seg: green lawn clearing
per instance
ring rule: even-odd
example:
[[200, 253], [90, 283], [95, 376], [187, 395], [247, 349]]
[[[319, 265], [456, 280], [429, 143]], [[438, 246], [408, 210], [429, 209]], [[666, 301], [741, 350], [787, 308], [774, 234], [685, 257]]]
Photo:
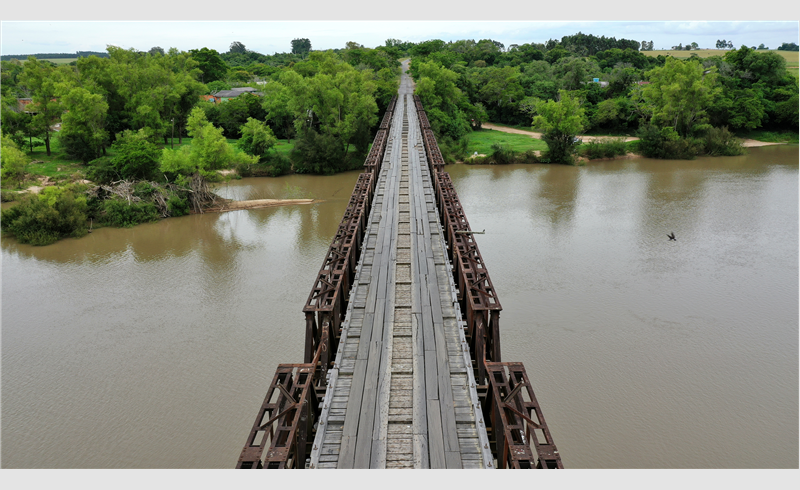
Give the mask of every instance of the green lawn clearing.
[[[700, 49], [698, 50], [665, 50], [641, 51], [644, 55], [655, 57], [659, 55], [667, 56], [668, 55], [678, 58], [688, 59], [693, 53], [702, 58], [705, 58], [713, 56], [723, 56], [731, 50], [723, 49]], [[759, 50], [758, 50], [758, 52], [773, 52], [778, 54], [785, 58], [788, 64], [797, 63], [800, 59], [798, 56], [798, 51]]]
[[498, 131], [485, 129], [471, 132], [467, 136], [469, 143], [468, 147], [470, 155], [476, 153], [490, 156], [493, 152], [492, 145], [497, 144], [501, 144], [506, 145], [516, 152], [523, 152], [529, 150], [543, 151], [547, 149], [547, 145], [541, 140], [524, 135], [506, 133]]

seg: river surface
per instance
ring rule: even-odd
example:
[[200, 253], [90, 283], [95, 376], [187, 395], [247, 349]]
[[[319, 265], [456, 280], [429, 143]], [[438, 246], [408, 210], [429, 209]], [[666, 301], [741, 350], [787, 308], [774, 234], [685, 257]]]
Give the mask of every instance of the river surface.
[[[566, 468], [798, 468], [798, 151], [796, 146], [752, 148], [747, 156], [675, 161], [633, 159], [591, 163], [581, 167], [547, 165], [447, 166], [473, 230], [487, 230], [477, 241], [504, 309], [500, 319], [503, 361], [523, 361]], [[42, 247], [21, 246], [12, 238], [2, 238], [2, 468], [233, 468], [278, 363], [302, 362], [304, 331], [302, 307], [350, 197], [358, 171], [330, 177], [292, 176], [231, 181], [217, 192], [232, 199], [317, 198], [323, 203], [182, 217], [125, 229], [102, 228], [85, 237]]]

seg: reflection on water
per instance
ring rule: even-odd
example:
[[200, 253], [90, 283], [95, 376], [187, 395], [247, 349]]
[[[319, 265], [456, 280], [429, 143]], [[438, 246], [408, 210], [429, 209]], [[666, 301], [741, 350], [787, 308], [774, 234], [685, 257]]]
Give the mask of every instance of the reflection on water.
[[[448, 167], [473, 229], [487, 231], [477, 239], [504, 308], [501, 317], [503, 359], [524, 362], [567, 467], [718, 467], [798, 467], [798, 156], [796, 147], [764, 147], [742, 157], [703, 158], [692, 161], [618, 160], [573, 167], [538, 165]], [[244, 199], [311, 197], [322, 201], [314, 204], [182, 217], [125, 229], [102, 228], [81, 239], [67, 239], [46, 247], [31, 247], [2, 238], [2, 459], [4, 467], [105, 468], [232, 468], [277, 364], [301, 360], [304, 331], [301, 309], [347, 204], [358, 172], [329, 177], [295, 176], [231, 181], [216, 191], [227, 198]]]

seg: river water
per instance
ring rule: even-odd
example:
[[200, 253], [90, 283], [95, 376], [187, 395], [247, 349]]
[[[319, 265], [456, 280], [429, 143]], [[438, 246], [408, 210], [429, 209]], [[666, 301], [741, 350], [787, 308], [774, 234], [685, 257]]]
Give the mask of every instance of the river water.
[[[487, 231], [476, 238], [502, 304], [501, 333], [503, 360], [524, 362], [566, 468], [798, 468], [798, 149], [777, 146], [751, 149], [747, 156], [675, 161], [633, 159], [591, 163], [581, 167], [535, 165], [447, 166], [473, 229]], [[12, 238], [2, 238], [2, 467], [7, 468], [233, 468], [277, 364], [302, 362], [304, 326], [301, 310], [359, 173], [351, 172], [331, 177], [301, 176], [235, 180], [217, 190], [223, 196], [238, 199], [310, 197], [324, 201], [316, 204], [174, 218], [129, 229], [102, 228], [81, 239], [67, 239], [46, 247], [21, 246]]]

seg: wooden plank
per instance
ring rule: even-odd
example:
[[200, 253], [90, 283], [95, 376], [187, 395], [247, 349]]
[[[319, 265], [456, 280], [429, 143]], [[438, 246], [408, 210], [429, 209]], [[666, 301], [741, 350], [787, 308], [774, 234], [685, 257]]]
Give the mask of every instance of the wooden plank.
[[426, 305], [422, 307], [421, 319], [424, 348], [425, 351], [435, 351], [435, 339], [433, 319], [431, 312], [431, 305]]
[[366, 361], [357, 361], [353, 378], [353, 382], [348, 399], [348, 410], [346, 414], [343, 426], [342, 446], [339, 463], [339, 468], [353, 468], [356, 438], [358, 430], [361, 400], [363, 395], [364, 381], [367, 365]]
[[428, 435], [430, 466], [431, 469], [442, 469], [446, 468], [445, 453], [440, 414], [440, 409], [438, 400], [427, 399], [427, 406], [428, 422], [429, 430]]
[[375, 409], [375, 419], [372, 438], [373, 442], [371, 453], [370, 468], [385, 468], [387, 451], [386, 446], [386, 434], [389, 415], [391, 376], [390, 362], [393, 348], [391, 333], [393, 322], [389, 317], [393, 314], [393, 302], [394, 292], [389, 297], [388, 303], [382, 324], [383, 330], [381, 341], [379, 376]]
[[420, 314], [417, 313], [412, 316], [412, 340], [414, 341], [413, 366], [413, 371], [412, 375], [413, 381], [413, 433], [417, 435], [422, 435], [427, 434], [427, 406], [425, 400], [426, 387], [423, 338], [421, 328]]
[[460, 452], [456, 451], [445, 451], [445, 461], [447, 469], [462, 469], [462, 461], [461, 457]]
[[418, 435], [416, 433], [413, 437], [414, 445], [414, 467], [417, 469], [426, 469], [430, 468], [430, 460], [428, 446], [428, 438], [427, 434], [422, 434]]
[[[364, 322], [358, 342], [356, 360], [367, 360], [369, 353], [369, 347], [373, 329], [375, 314], [374, 308], [376, 307], [374, 303], [368, 306], [372, 310], [365, 314]], [[349, 347], [346, 343], [345, 350]], [[348, 334], [348, 340], [350, 337]]]
[[426, 400], [439, 400], [438, 366], [438, 361], [436, 358], [436, 350], [426, 350], [424, 353], [424, 363], [425, 375], [424, 375], [426, 387], [425, 396]]
[[456, 432], [456, 427], [453, 398], [453, 393], [451, 384], [449, 360], [447, 353], [447, 339], [442, 321], [441, 310], [437, 308], [439, 304], [438, 298], [434, 298], [432, 289], [432, 311], [434, 315], [439, 315], [433, 317], [434, 321], [433, 327], [437, 357], [438, 385], [443, 430], [445, 435], [445, 451], [458, 451], [458, 442]]
[[[375, 409], [377, 401], [377, 386], [379, 378], [379, 370], [381, 358], [382, 332], [382, 321], [376, 321], [373, 326], [373, 334], [366, 364], [363, 393], [359, 410], [359, 414], [356, 446], [353, 464], [355, 468], [369, 468], [371, 451], [373, 428], [375, 417]], [[376, 319], [382, 319], [384, 312], [384, 303], [378, 303], [376, 310]], [[352, 409], [348, 405], [348, 410]]]

